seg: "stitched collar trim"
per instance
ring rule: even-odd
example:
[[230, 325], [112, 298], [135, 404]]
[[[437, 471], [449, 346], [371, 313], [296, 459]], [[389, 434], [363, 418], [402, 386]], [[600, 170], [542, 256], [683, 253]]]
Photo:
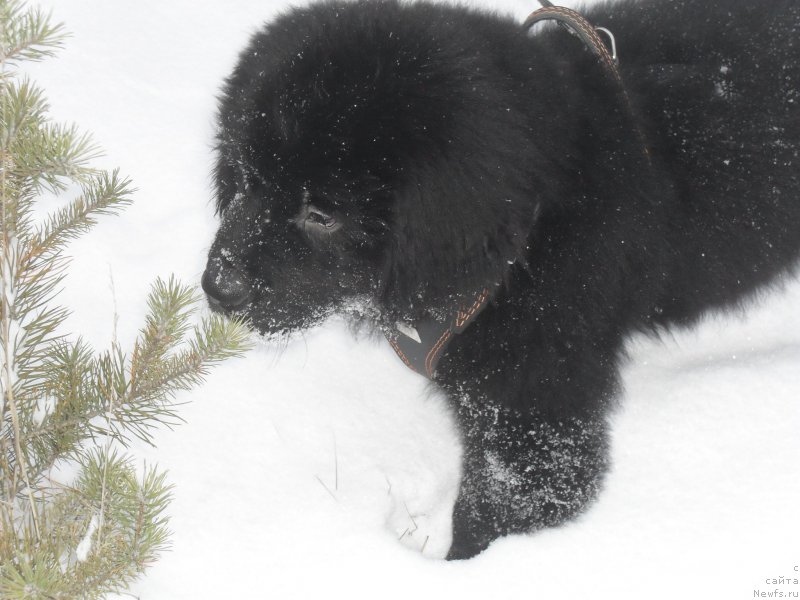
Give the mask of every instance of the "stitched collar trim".
[[414, 327], [404, 326], [398, 326], [395, 330], [385, 333], [389, 343], [406, 366], [432, 380], [439, 361], [454, 335], [462, 333], [475, 319], [488, 303], [490, 298], [489, 288], [484, 288], [477, 294], [470, 305], [459, 307], [447, 322], [443, 322], [432, 319], [427, 319], [415, 324]]

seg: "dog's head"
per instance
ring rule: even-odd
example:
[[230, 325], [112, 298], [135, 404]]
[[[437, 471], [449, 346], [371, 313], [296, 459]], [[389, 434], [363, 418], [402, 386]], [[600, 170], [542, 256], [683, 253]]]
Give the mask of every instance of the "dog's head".
[[220, 104], [215, 181], [220, 225], [202, 282], [213, 308], [245, 314], [262, 333], [285, 332], [307, 327], [354, 300], [365, 300], [388, 320], [411, 319], [452, 306], [480, 289], [502, 281], [511, 263], [521, 256], [534, 218], [536, 199], [529, 197], [538, 153], [531, 145], [524, 98], [503, 61], [520, 34], [516, 25], [451, 7], [370, 2], [320, 4], [282, 16], [254, 37], [225, 86]]

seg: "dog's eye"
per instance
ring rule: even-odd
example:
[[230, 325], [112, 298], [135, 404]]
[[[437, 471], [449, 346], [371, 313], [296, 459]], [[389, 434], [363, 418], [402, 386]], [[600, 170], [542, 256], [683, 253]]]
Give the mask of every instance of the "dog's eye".
[[338, 224], [335, 218], [316, 211], [311, 210], [308, 214], [307, 220], [310, 224], [317, 225], [321, 226], [327, 229], [332, 229]]
[[315, 207], [307, 206], [305, 210], [304, 226], [309, 229], [322, 230], [327, 232], [331, 232], [335, 231], [341, 227], [341, 223], [334, 217], [323, 212]]

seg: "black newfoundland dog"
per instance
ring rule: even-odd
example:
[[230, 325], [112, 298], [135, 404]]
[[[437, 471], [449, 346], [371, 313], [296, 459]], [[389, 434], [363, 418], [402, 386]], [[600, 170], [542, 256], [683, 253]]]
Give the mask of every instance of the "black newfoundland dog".
[[593, 48], [560, 25], [546, 24], [529, 31], [511, 19], [459, 6], [386, 0], [320, 3], [288, 11], [254, 36], [224, 88], [220, 103], [216, 184], [220, 225], [202, 282], [214, 309], [245, 316], [264, 334], [282, 334], [309, 327], [335, 312], [348, 312], [383, 331], [406, 364], [429, 378], [450, 398], [464, 445], [462, 482], [454, 511], [451, 559], [472, 557], [499, 536], [556, 525], [580, 513], [597, 494], [608, 463], [608, 415], [619, 387], [618, 370], [627, 334], [694, 322], [704, 311], [734, 305], [793, 269], [800, 247], [800, 5], [797, 0], [631, 0], [597, 5], [584, 13], [590, 23], [611, 29], [619, 49], [623, 87]]

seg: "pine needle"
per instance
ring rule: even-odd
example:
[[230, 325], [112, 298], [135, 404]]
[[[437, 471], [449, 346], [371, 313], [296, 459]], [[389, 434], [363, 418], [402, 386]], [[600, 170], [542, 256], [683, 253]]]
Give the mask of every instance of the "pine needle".
[[336, 496], [330, 489], [322, 480], [318, 475], [315, 475], [315, 478], [330, 496], [337, 502], [338, 502], [338, 498]]

